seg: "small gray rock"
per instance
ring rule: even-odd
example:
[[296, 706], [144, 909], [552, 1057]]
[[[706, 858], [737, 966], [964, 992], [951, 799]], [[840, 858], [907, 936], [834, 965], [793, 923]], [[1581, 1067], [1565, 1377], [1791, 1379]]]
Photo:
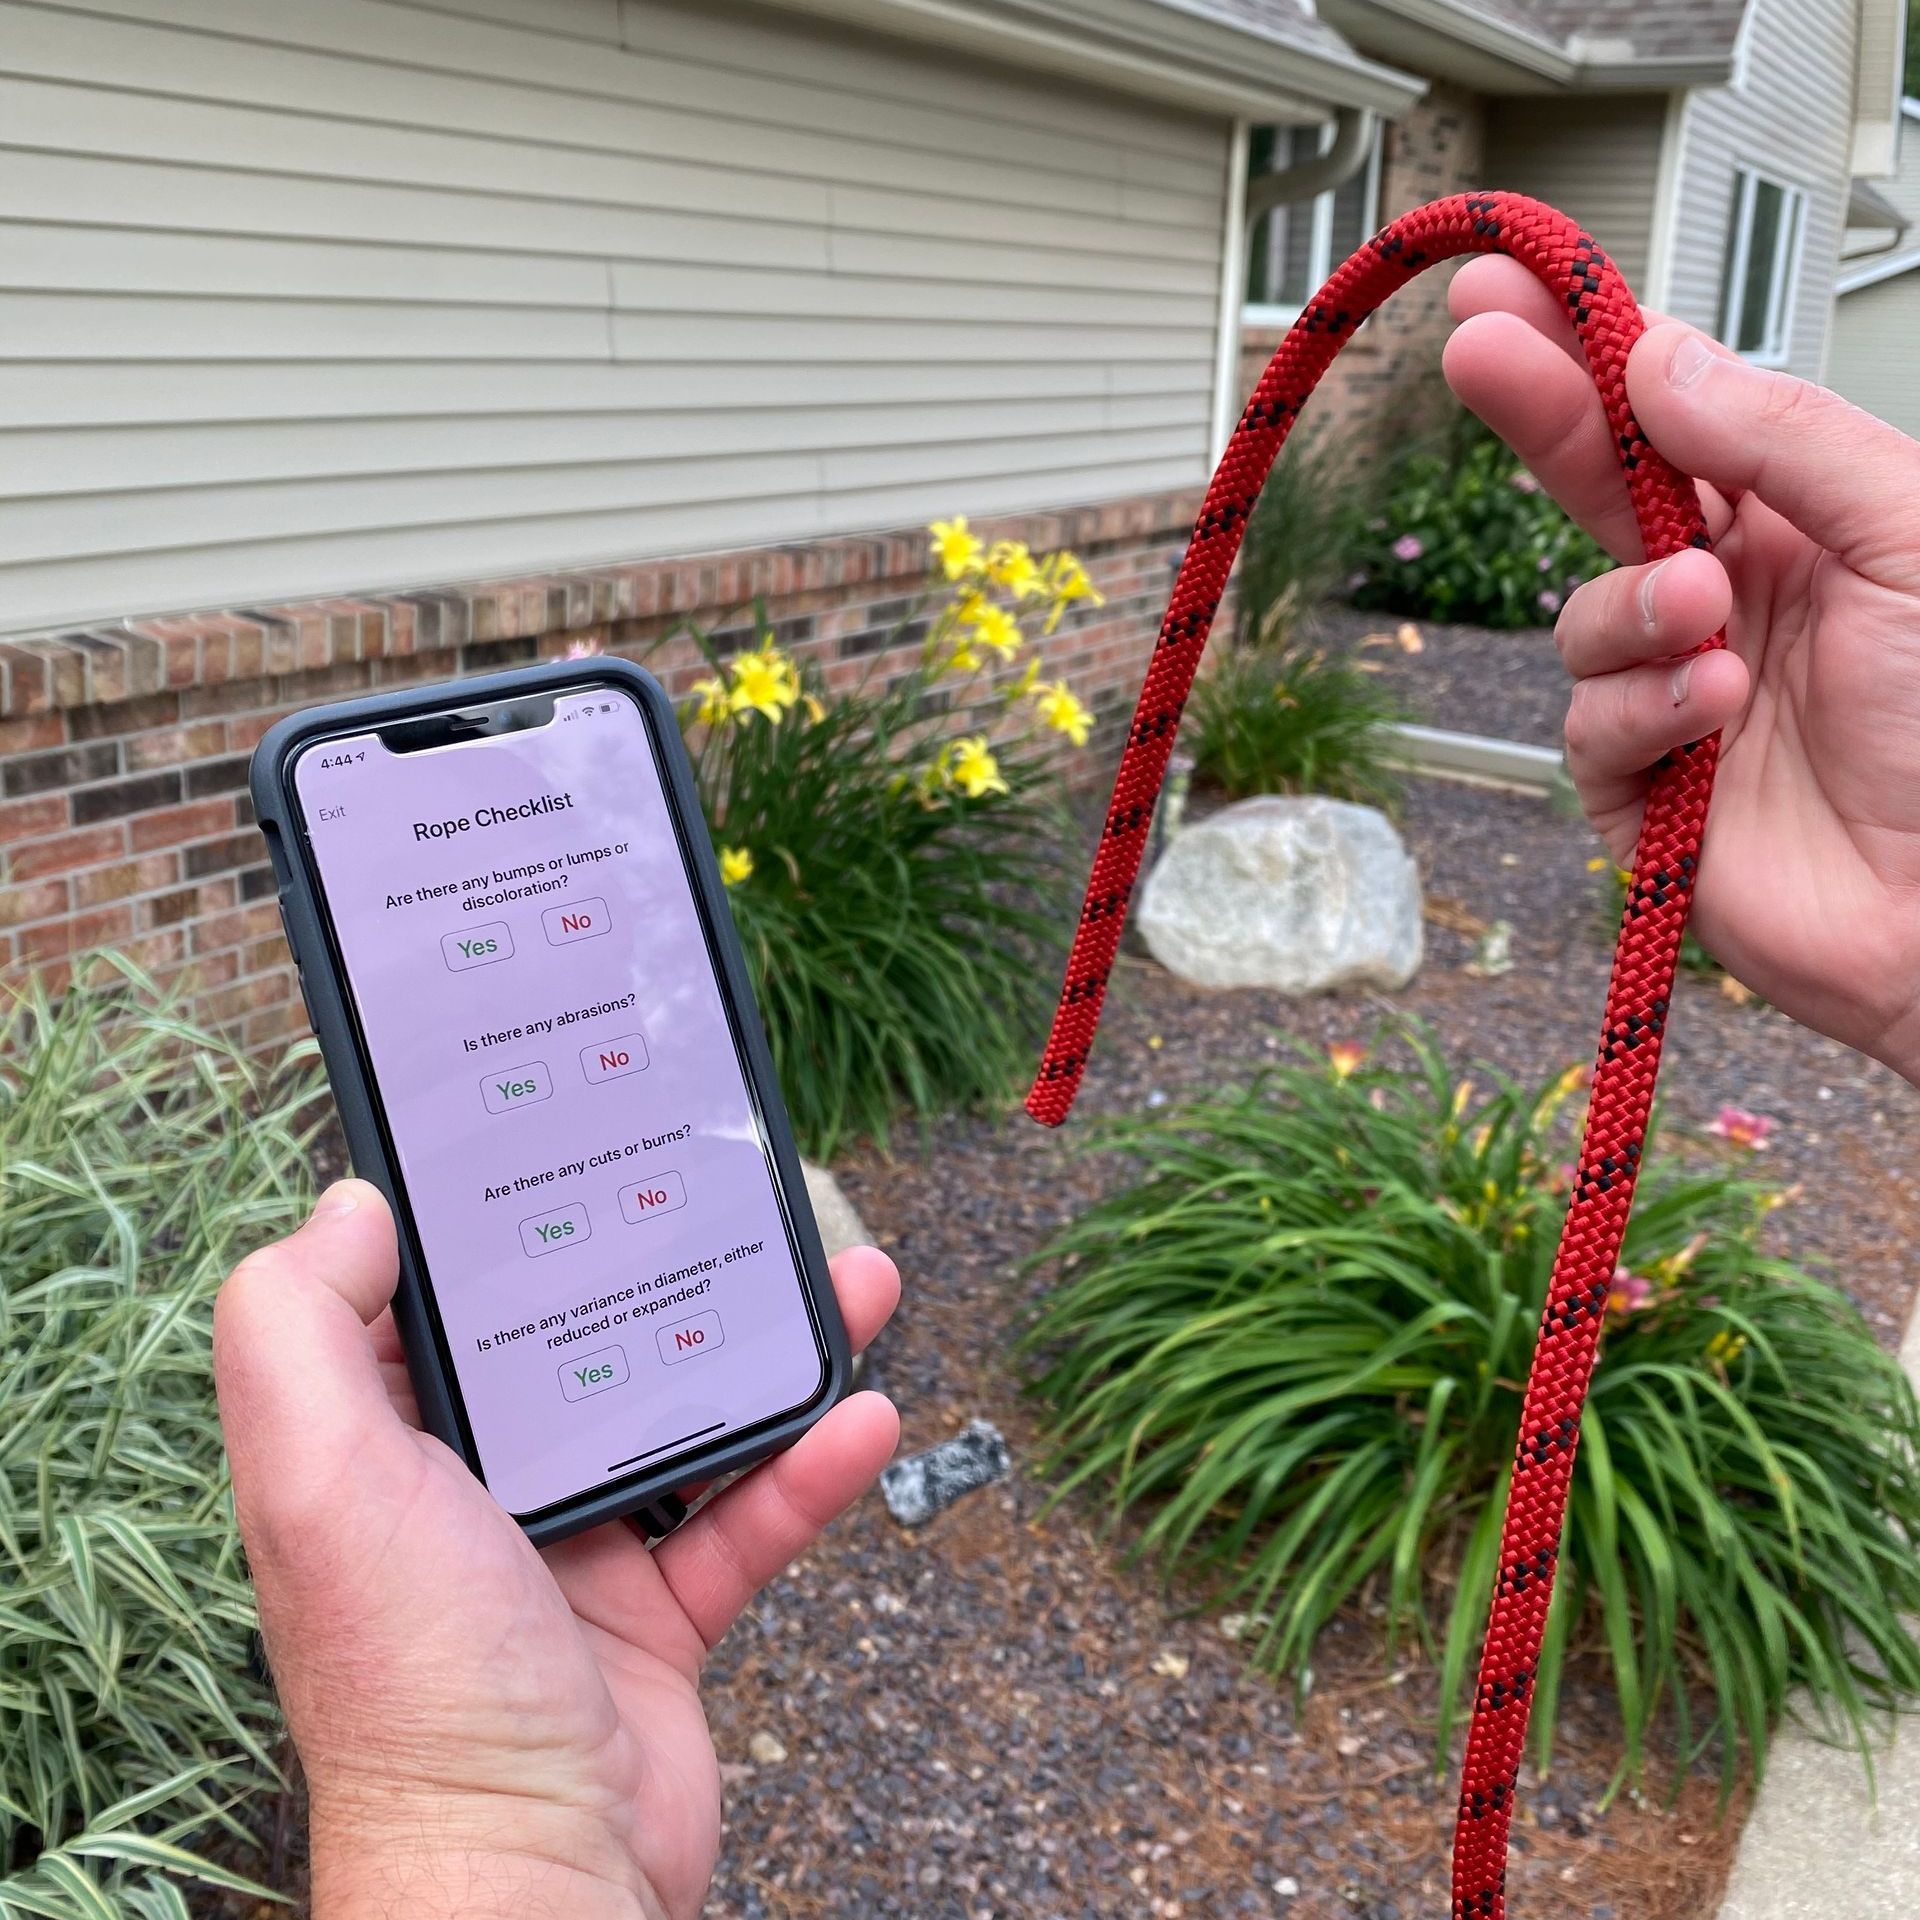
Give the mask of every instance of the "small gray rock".
[[1259, 986], [1306, 995], [1352, 984], [1398, 990], [1414, 976], [1422, 956], [1421, 896], [1416, 867], [1390, 822], [1375, 809], [1317, 797], [1264, 796], [1229, 806], [1173, 838], [1148, 879], [1138, 913], [1139, 930], [1154, 958], [1184, 980], [1211, 987]]
[[1006, 1477], [1011, 1472], [1011, 1458], [999, 1429], [985, 1420], [975, 1420], [956, 1436], [918, 1454], [894, 1462], [881, 1475], [881, 1488], [890, 1513], [902, 1526], [920, 1526], [967, 1493]]

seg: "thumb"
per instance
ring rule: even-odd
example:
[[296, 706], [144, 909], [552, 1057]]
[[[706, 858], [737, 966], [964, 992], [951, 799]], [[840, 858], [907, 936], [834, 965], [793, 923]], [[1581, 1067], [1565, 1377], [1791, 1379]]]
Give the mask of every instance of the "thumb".
[[387, 1426], [404, 1431], [388, 1396], [369, 1326], [390, 1301], [397, 1281], [397, 1246], [391, 1214], [379, 1190], [362, 1181], [343, 1181], [329, 1189], [297, 1232], [246, 1257], [221, 1288], [214, 1315], [214, 1374], [237, 1495], [245, 1507], [250, 1495], [272, 1485], [292, 1491], [325, 1481], [359, 1447]]
[[1920, 444], [1815, 383], [1755, 365], [1691, 328], [1670, 322], [1650, 328], [1633, 349], [1627, 368], [1628, 397], [1646, 437], [1685, 474], [1735, 493], [1750, 491], [1804, 534], [1880, 584], [1899, 591], [1920, 590]]

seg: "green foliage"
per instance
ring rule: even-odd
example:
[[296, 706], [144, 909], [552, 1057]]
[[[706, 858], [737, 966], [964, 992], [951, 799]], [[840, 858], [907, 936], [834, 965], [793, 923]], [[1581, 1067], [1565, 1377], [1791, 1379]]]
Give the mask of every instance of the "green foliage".
[[[1447, 1737], [1486, 1615], [1521, 1397], [1563, 1207], [1572, 1076], [1536, 1089], [1459, 1082], [1417, 1029], [1404, 1035], [1412, 1071], [1289, 1062], [1243, 1091], [1107, 1126], [1100, 1143], [1136, 1157], [1139, 1177], [1066, 1229], [1045, 1254], [1060, 1270], [1032, 1333], [1063, 1492], [1090, 1483], [1140, 1522], [1137, 1550], [1202, 1576], [1262, 1622], [1261, 1660], [1302, 1674], [1330, 1617], [1364, 1590], [1385, 1601], [1394, 1633], [1414, 1632], [1442, 1664]], [[1545, 1764], [1569, 1640], [1597, 1632], [1617, 1692], [1635, 1775], [1651, 1723], [1664, 1713], [1688, 1758], [1716, 1743], [1730, 1783], [1743, 1743], [1758, 1763], [1791, 1690], [1802, 1685], [1857, 1739], [1869, 1711], [1920, 1691], [1920, 1655], [1903, 1621], [1920, 1611], [1920, 1412], [1904, 1375], [1844, 1297], [1763, 1249], [1760, 1227], [1776, 1196], [1699, 1155], [1650, 1167], [1628, 1239], [1582, 1434], [1557, 1599], [1537, 1678], [1535, 1725]]]
[[1348, 454], [1329, 442], [1296, 432], [1283, 448], [1251, 512], [1234, 574], [1238, 636], [1243, 644], [1277, 646], [1341, 587], [1349, 571], [1348, 552], [1362, 531], [1367, 480]]
[[937, 719], [963, 678], [938, 650], [892, 681], [872, 676], [848, 692], [831, 692], [813, 666], [797, 668], [765, 647], [796, 695], [775, 720], [749, 708], [702, 723], [697, 700], [682, 710], [705, 807], [725, 864], [751, 860], [729, 896], [792, 1120], [804, 1150], [823, 1158], [850, 1137], [868, 1133], [884, 1143], [902, 1105], [918, 1117], [1005, 1098], [1027, 1067], [1051, 997], [1056, 942], [1070, 923], [1062, 848], [1076, 843], [1046, 757], [1031, 740], [991, 750], [983, 736], [942, 734]]
[[1509, 628], [1550, 624], [1569, 591], [1611, 564], [1596, 542], [1574, 525], [1502, 443], [1483, 433], [1436, 450], [1415, 451], [1397, 464], [1386, 478], [1381, 505], [1351, 549], [1357, 578], [1355, 604], [1435, 619]]
[[1197, 772], [1232, 798], [1264, 793], [1316, 793], [1383, 806], [1394, 803], [1400, 788], [1385, 760], [1389, 725], [1406, 717], [1403, 707], [1361, 662], [1292, 641], [1282, 646], [1232, 646], [1201, 677], [1192, 694], [1188, 736]]
[[254, 1610], [233, 1522], [209, 1370], [211, 1299], [224, 1273], [245, 1250], [294, 1226], [309, 1201], [311, 1069], [273, 1085], [224, 1041], [184, 1023], [127, 967], [52, 1004], [36, 989], [0, 1007], [0, 1404], [0, 1558], [0, 1913], [64, 1920], [186, 1920], [180, 1881], [251, 1886], [206, 1856], [235, 1853], [248, 1837], [234, 1809], [273, 1775], [274, 1710], [253, 1658]]

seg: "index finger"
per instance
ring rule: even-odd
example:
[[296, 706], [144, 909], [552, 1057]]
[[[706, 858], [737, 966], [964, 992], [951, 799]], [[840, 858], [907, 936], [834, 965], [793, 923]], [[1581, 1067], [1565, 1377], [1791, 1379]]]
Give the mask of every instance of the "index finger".
[[[1460, 323], [1442, 353], [1444, 370], [1455, 395], [1514, 450], [1556, 501], [1618, 560], [1637, 561], [1645, 557], [1645, 545], [1631, 506], [1609, 423], [1581, 348], [1564, 313], [1546, 287], [1526, 268], [1506, 256], [1480, 256], [1465, 263], [1449, 287], [1449, 308]], [[1725, 500], [1706, 487], [1699, 493], [1711, 535], [1718, 538], [1732, 516]]]

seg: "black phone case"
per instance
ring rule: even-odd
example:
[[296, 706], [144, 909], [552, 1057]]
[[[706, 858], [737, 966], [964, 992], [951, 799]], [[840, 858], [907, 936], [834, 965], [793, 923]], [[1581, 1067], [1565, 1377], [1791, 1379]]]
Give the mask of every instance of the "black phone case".
[[401, 1251], [394, 1309], [423, 1423], [476, 1469], [425, 1303], [421, 1256], [387, 1146], [336, 955], [317, 898], [317, 880], [298, 823], [288, 772], [295, 750], [319, 736], [380, 726], [454, 704], [470, 705], [594, 683], [615, 683], [635, 695], [651, 733], [695, 896], [708, 929], [718, 975], [768, 1135], [778, 1191], [828, 1368], [818, 1400], [798, 1412], [686, 1457], [668, 1473], [654, 1473], [582, 1497], [521, 1525], [537, 1546], [649, 1507], [681, 1487], [735, 1472], [792, 1444], [848, 1392], [851, 1370], [849, 1347], [784, 1104], [674, 712], [658, 681], [631, 661], [597, 656], [350, 699], [303, 710], [280, 721], [262, 738], [251, 759], [250, 786], [277, 880], [280, 906], [311, 1024], [319, 1040], [356, 1173], [382, 1189], [394, 1211]]

